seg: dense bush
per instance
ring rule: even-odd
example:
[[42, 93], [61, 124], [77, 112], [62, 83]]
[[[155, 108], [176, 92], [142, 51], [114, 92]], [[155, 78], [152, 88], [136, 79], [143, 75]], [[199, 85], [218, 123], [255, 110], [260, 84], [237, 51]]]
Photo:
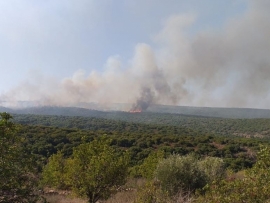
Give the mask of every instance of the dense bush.
[[205, 157], [203, 160], [199, 161], [198, 165], [199, 165], [200, 170], [203, 171], [206, 177], [208, 183], [210, 183], [215, 180], [217, 180], [223, 178], [224, 178], [226, 170], [225, 164], [223, 160], [223, 159], [215, 157]]
[[183, 190], [187, 191], [190, 190], [192, 191], [205, 186], [207, 180], [206, 176], [199, 166], [199, 160], [193, 154], [185, 156], [182, 156], [174, 154], [163, 160], [158, 163], [155, 173], [155, 177], [160, 183], [161, 187], [164, 191], [168, 191], [170, 195], [175, 195], [179, 190]]
[[250, 203], [262, 203], [269, 202], [270, 198], [270, 147], [263, 147], [258, 154], [258, 160], [254, 167], [250, 169], [247, 169], [241, 177], [235, 177], [231, 175], [228, 178], [221, 181], [216, 181], [211, 184], [205, 188], [206, 193], [204, 196], [200, 196], [197, 200], [198, 203], [218, 203], [216, 202], [229, 203], [233, 202], [236, 203], [243, 203], [241, 202]]
[[155, 170], [156, 170], [157, 164], [163, 159], [165, 155], [163, 151], [158, 151], [156, 152], [152, 152], [145, 160], [144, 158], [143, 164], [138, 167], [139, 169], [139, 175], [149, 180], [153, 179]]
[[134, 203], [169, 203], [171, 199], [168, 193], [160, 188], [160, 186], [157, 182], [153, 181], [148, 181], [139, 188], [137, 192], [136, 199]]

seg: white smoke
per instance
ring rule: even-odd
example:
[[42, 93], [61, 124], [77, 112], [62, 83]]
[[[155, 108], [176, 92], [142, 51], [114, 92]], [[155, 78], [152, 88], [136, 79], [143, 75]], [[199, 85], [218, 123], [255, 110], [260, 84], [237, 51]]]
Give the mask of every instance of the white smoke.
[[39, 101], [41, 105], [69, 105], [84, 102], [111, 103], [133, 103], [148, 102], [147, 106], [153, 104], [160, 104], [202, 106], [270, 108], [270, 56], [270, 3], [266, 0], [250, 1], [249, 9], [241, 16], [229, 20], [220, 30], [205, 30], [194, 35], [190, 35], [189, 31], [196, 19], [196, 15], [174, 15], [169, 17], [165, 23], [162, 30], [154, 37], [155, 48], [143, 43], [138, 44], [135, 49], [133, 58], [129, 62], [124, 61], [118, 56], [110, 57], [105, 65], [104, 71], [100, 72], [93, 71], [89, 74], [79, 69], [72, 77], [64, 79], [60, 82], [43, 77], [39, 82], [27, 82], [2, 95], [0, 101], [11, 101], [26, 100]]

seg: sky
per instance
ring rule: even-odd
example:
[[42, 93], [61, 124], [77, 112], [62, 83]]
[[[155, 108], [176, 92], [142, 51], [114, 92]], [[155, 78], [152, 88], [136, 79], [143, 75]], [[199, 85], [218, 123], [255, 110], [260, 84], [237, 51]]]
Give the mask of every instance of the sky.
[[270, 56], [270, 2], [266, 0], [161, 0], [56, 0], [0, 0], [0, 103], [5, 104], [13, 104], [17, 101], [35, 101], [42, 105], [57, 105], [68, 106], [83, 102], [112, 103], [129, 103], [135, 105], [145, 104], [146, 108], [150, 105], [155, 104], [195, 106], [270, 108]]

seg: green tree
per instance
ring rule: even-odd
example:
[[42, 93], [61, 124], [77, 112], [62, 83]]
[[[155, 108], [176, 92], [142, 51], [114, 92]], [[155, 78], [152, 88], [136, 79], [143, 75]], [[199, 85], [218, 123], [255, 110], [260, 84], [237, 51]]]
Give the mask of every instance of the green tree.
[[158, 152], [153, 152], [145, 159], [143, 163], [139, 168], [139, 172], [141, 175], [143, 177], [149, 180], [153, 179], [154, 175], [154, 172], [157, 166], [157, 165], [164, 157], [165, 156], [163, 151], [156, 151]]
[[63, 189], [67, 187], [65, 179], [66, 175], [66, 161], [63, 156], [63, 153], [59, 151], [57, 154], [52, 155], [49, 159], [48, 164], [44, 166], [42, 174], [42, 182], [41, 180], [42, 185], [45, 185], [50, 187], [54, 187], [59, 189]]
[[26, 202], [35, 202], [37, 199], [37, 195], [35, 194], [35, 190], [37, 181], [36, 180], [35, 171], [32, 164], [32, 157], [28, 154], [25, 151], [21, 137], [16, 136], [16, 127], [12, 121], [11, 123], [12, 116], [7, 113], [0, 113], [1, 118], [0, 123], [0, 181], [0, 203], [11, 202], [21, 203]]
[[174, 154], [163, 160], [158, 163], [155, 173], [155, 178], [159, 181], [161, 186], [164, 191], [168, 191], [170, 195], [174, 195], [181, 191], [193, 191], [197, 189], [205, 186], [207, 180], [204, 172], [200, 169], [198, 164], [199, 160], [192, 154], [186, 156], [182, 156]]
[[87, 197], [89, 203], [94, 203], [101, 199], [107, 199], [112, 193], [116, 192], [118, 187], [125, 183], [128, 172], [129, 158], [129, 154], [124, 152], [124, 155], [119, 156], [116, 150], [110, 146], [110, 140], [104, 137], [101, 137], [89, 143], [85, 143], [80, 145], [74, 149], [72, 158], [68, 160], [67, 165], [68, 172], [67, 173], [68, 184], [70, 184], [73, 190], [78, 196], [83, 197]]

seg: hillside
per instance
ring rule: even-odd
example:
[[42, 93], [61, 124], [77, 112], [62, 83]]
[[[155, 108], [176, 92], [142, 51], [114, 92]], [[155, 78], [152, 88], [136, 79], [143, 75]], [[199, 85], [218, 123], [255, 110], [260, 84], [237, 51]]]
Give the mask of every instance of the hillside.
[[158, 105], [154, 105], [150, 107], [149, 106], [148, 111], [154, 112], [167, 113], [171, 113], [188, 115], [197, 116], [211, 117], [230, 118], [270, 118], [270, 110], [268, 109], [262, 109], [242, 108], [225, 108], [205, 107], [199, 107], [179, 106], [172, 106]]
[[[176, 114], [192, 116], [208, 117], [223, 118], [237, 118], [241, 119], [264, 118], [270, 118], [270, 109], [262, 109], [240, 108], [225, 108], [203, 107], [174, 106], [160, 105], [151, 105], [145, 113], [149, 112], [154, 113], [161, 113]], [[105, 109], [100, 106], [92, 104], [80, 104], [79, 107], [67, 107], [49, 106], [37, 107], [13, 108], [15, 109], [10, 108], [0, 107], [1, 112], [5, 111], [17, 114], [28, 114], [51, 115], [79, 116], [98, 117], [105, 117], [109, 116], [111, 118], [115, 116], [117, 119], [119, 112], [126, 112], [122, 110], [127, 108], [127, 105], [121, 104], [115, 104]]]
[[263, 118], [257, 119], [236, 119], [208, 117], [179, 114], [150, 112], [134, 113], [119, 111], [100, 111], [81, 108], [65, 107], [36, 107], [17, 110], [4, 109], [11, 112], [15, 122], [23, 125], [22, 132], [27, 138], [27, 146], [32, 153], [47, 157], [59, 150], [63, 150], [66, 155], [70, 155], [73, 147], [79, 145], [83, 139], [92, 140], [94, 137], [106, 134], [110, 136], [113, 140], [114, 145], [121, 148], [129, 148], [132, 150], [133, 164], [137, 164], [143, 159], [152, 151], [160, 148], [169, 153], [175, 153], [186, 154], [194, 151], [200, 155], [207, 155], [223, 157], [231, 168], [239, 170], [239, 169], [251, 166], [254, 161], [254, 153], [262, 143], [269, 143], [270, 133], [270, 119]]
[[[115, 149], [117, 154], [121, 154], [124, 151], [128, 151], [130, 156], [129, 169], [129, 177], [135, 180], [137, 177], [141, 177], [140, 167], [142, 167], [145, 160], [154, 152], [163, 151], [165, 157], [170, 157], [173, 153], [181, 156], [192, 154], [202, 160], [208, 157], [216, 157], [221, 158], [225, 168], [229, 169], [236, 172], [253, 167], [257, 159], [256, 154], [262, 145], [269, 146], [270, 130], [270, 119], [265, 118], [249, 119], [221, 118], [197, 116], [179, 114], [150, 112], [134, 113], [119, 111], [106, 112], [81, 108], [59, 107], [44, 107], [40, 108], [30, 108], [13, 111], [19, 114], [12, 114], [17, 127], [16, 135], [20, 137], [21, 143], [24, 147], [25, 153], [33, 155], [33, 160], [38, 171], [42, 172], [44, 166], [48, 161], [51, 156], [61, 151], [64, 157], [68, 158], [72, 157], [73, 149], [80, 146], [83, 143], [90, 143], [95, 139], [102, 136], [110, 139], [110, 146]], [[11, 109], [5, 109], [6, 112]]]
[[[97, 118], [76, 117], [56, 116], [48, 116], [16, 115], [14, 120], [23, 124], [20, 129], [19, 135], [24, 137], [25, 145], [31, 154], [36, 154], [38, 158], [39, 162], [43, 162], [51, 155], [60, 150], [67, 156], [71, 155], [73, 147], [77, 146], [83, 142], [88, 142], [99, 136], [106, 135], [112, 139], [112, 145], [119, 149], [129, 149], [132, 159], [132, 165], [137, 165], [153, 151], [160, 149], [169, 154], [175, 153], [183, 155], [194, 152], [199, 156], [211, 156], [222, 157], [230, 169], [237, 170], [252, 166], [255, 160], [254, 154], [259, 148], [259, 144], [269, 144], [269, 140], [255, 138], [251, 139], [233, 136], [220, 136], [206, 133], [183, 127], [161, 125], [134, 123]], [[41, 125], [42, 123], [48, 126]]]
[[[118, 121], [136, 123], [151, 124], [165, 126], [183, 127], [205, 133], [209, 133], [223, 135], [234, 135], [248, 137], [270, 138], [270, 119], [264, 118], [242, 119], [236, 119], [208, 117], [187, 115], [179, 114], [150, 112], [134, 113], [119, 111], [101, 111], [69, 107], [40, 107], [38, 108], [27, 108], [19, 110], [4, 109], [13, 114], [16, 122], [28, 124], [63, 127], [78, 127], [78, 122], [81, 129], [89, 129], [87, 123], [91, 122], [90, 126], [94, 126], [98, 127], [95, 122], [99, 119], [106, 119], [111, 121], [109, 122]], [[59, 120], [58, 116], [62, 116]], [[63, 116], [67, 117], [69, 118], [64, 118]]]

